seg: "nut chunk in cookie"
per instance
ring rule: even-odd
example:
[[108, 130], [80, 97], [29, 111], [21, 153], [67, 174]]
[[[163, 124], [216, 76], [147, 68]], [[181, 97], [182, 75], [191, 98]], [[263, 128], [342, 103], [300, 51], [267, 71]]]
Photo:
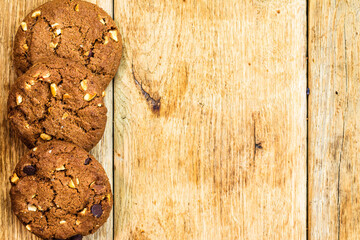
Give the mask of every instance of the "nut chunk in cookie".
[[88, 151], [90, 151], [98, 142], [101, 138], [104, 132], [107, 118], [106, 114], [107, 110], [103, 101], [103, 92], [97, 81], [97, 77], [89, 70], [80, 64], [69, 60], [58, 58], [42, 60], [29, 69], [25, 74], [19, 77], [11, 89], [8, 100], [8, 116], [11, 126], [29, 148], [35, 147], [36, 145], [56, 139], [74, 143]]
[[12, 209], [15, 214], [29, 231], [42, 238], [47, 239], [81, 239], [81, 237], [93, 233], [106, 222], [112, 208], [113, 199], [111, 191], [111, 187], [107, 176], [101, 164], [91, 155], [81, 148], [73, 144], [60, 141], [53, 141], [45, 143], [30, 151], [23, 157], [17, 165], [13, 174], [10, 178], [12, 186], [10, 192], [11, 197]]

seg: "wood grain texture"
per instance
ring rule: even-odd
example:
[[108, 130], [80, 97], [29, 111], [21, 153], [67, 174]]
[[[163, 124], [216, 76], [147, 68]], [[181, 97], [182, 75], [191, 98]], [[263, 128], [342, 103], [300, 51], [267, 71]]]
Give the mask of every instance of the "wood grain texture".
[[[96, 158], [103, 166], [109, 178], [111, 184], [113, 189], [113, 102], [114, 98], [113, 85], [112, 81], [106, 89], [106, 95], [104, 99], [104, 102], [108, 110], [107, 115], [107, 119], [106, 128], [102, 139], [97, 145], [91, 152]], [[86, 240], [90, 239], [103, 240], [113, 240], [113, 214], [111, 213], [109, 218], [105, 224], [93, 235], [86, 238]], [[96, 4], [104, 9], [109, 15], [113, 17], [113, 0], [87, 0], [95, 4]]]
[[359, 185], [360, 155], [360, 136], [359, 132], [360, 102], [360, 74], [359, 70], [360, 58], [359, 52], [360, 46], [360, 1], [319, 1], [311, 0], [309, 7], [309, 83], [311, 90], [309, 101], [309, 239], [358, 239], [360, 232], [360, 216], [359, 211], [360, 189]]
[[[0, 121], [0, 197], [0, 239], [9, 240], [19, 240], [38, 239], [28, 232], [25, 228], [12, 213], [9, 192], [11, 186], [8, 180], [14, 169], [16, 164], [27, 149], [14, 134], [10, 131], [6, 111], [7, 98], [10, 87], [16, 78], [12, 62], [12, 49], [14, 37], [17, 29], [23, 18], [33, 9], [48, 1], [46, 0], [4, 0], [0, 2], [0, 8], [3, 12], [0, 16], [0, 72], [0, 110], [1, 114]], [[106, 89], [107, 95], [105, 99], [105, 103], [108, 109], [108, 118], [107, 125], [104, 136], [97, 146], [90, 152], [103, 164], [112, 184], [113, 174], [113, 92], [112, 84]], [[105, 225], [95, 234], [86, 238], [87, 240], [94, 239], [113, 239], [113, 219], [112, 215]], [[91, 2], [97, 4], [103, 8], [112, 16], [113, 11], [113, 0], [92, 0]]]
[[159, 0], [145, 1], [115, 0], [115, 18], [119, 24], [125, 46], [123, 62], [115, 82], [115, 177], [115, 239], [306, 239], [306, 37], [306, 1], [259, 1], [218, 0], [208, 1], [183, 0], [163, 1]]

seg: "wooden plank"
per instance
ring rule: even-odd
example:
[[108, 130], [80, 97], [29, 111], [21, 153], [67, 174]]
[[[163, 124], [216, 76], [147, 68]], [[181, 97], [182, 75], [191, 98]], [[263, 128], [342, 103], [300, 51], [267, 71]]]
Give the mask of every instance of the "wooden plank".
[[359, 197], [360, 199], [359, 174], [360, 164], [359, 160], [360, 140], [359, 128], [360, 106], [360, 98], [359, 93], [360, 89], [359, 72], [360, 57], [359, 53], [360, 45], [360, 17], [359, 13], [360, 7], [360, 1], [322, 1], [311, 0], [309, 7], [309, 85], [311, 89], [309, 101], [309, 239], [358, 239], [360, 231]]
[[[103, 166], [109, 178], [111, 184], [113, 189], [113, 102], [114, 98], [113, 89], [113, 83], [111, 82], [107, 88], [105, 97], [104, 102], [108, 110], [107, 115], [107, 122], [106, 127], [103, 138], [98, 144], [91, 152], [99, 161]], [[101, 239], [108, 240], [113, 240], [113, 214], [111, 214], [109, 218], [105, 224], [93, 235], [86, 238], [87, 239], [92, 239], [97, 240]], [[98, 5], [104, 9], [111, 16], [113, 16], [113, 0], [88, 0], [88, 1]]]
[[0, 148], [1, 159], [0, 164], [0, 221], [0, 239], [9, 239], [13, 240], [18, 239], [35, 239], [35, 237], [32, 238], [30, 234], [26, 232], [11, 211], [11, 204], [9, 192], [11, 186], [9, 183], [9, 178], [18, 160], [24, 154], [25, 146], [12, 134], [11, 134], [7, 120], [7, 98], [10, 86], [15, 80], [15, 74], [12, 63], [12, 45], [15, 32], [26, 12], [30, 11], [29, 5], [39, 3], [42, 1], [31, 1], [27, 4], [23, 1], [1, 1], [0, 4], [3, 14], [0, 15], [0, 36], [1, 41], [0, 48], [0, 62], [1, 66], [0, 83], [0, 106], [1, 110], [0, 127], [0, 137], [1, 141]]
[[[15, 81], [15, 75], [12, 63], [12, 46], [14, 37], [17, 29], [20, 23], [27, 13], [41, 4], [47, 2], [47, 0], [12, 0], [10, 1], [0, 1], [0, 9], [4, 12], [0, 16], [0, 63], [1, 67], [0, 84], [0, 110], [1, 114], [0, 123], [0, 160], [0, 200], [2, 204], [0, 206], [0, 239], [13, 240], [19, 240], [38, 239], [27, 231], [11, 212], [11, 206], [9, 193], [10, 185], [8, 180], [16, 164], [26, 149], [24, 146], [10, 131], [6, 113], [6, 103], [10, 85]], [[91, 151], [103, 165], [112, 183], [113, 175], [113, 123], [113, 92], [112, 83], [106, 90], [107, 94], [105, 103], [108, 108], [108, 118], [107, 125], [104, 136], [99, 144]], [[113, 239], [113, 218], [111, 216], [107, 223], [95, 234], [85, 239]], [[92, 0], [91, 2], [96, 3], [112, 15], [113, 11], [113, 0]]]
[[256, 1], [220, 0], [206, 1], [184, 0], [173, 1], [115, 0], [115, 18], [118, 22], [124, 39], [125, 57], [115, 83], [115, 177], [115, 239], [306, 239], [306, 20], [306, 1]]
[[[106, 128], [102, 139], [98, 144], [91, 152], [99, 161], [103, 166], [109, 178], [111, 184], [113, 189], [113, 102], [114, 98], [113, 89], [113, 83], [111, 82], [106, 90], [106, 95], [104, 99], [104, 102], [108, 110], [107, 115], [107, 119]], [[113, 214], [110, 214], [110, 216], [106, 223], [93, 235], [86, 238], [87, 239], [92, 239], [97, 240], [101, 239], [112, 240], [113, 238]], [[87, 0], [101, 7], [111, 16], [113, 16], [113, 0]]]

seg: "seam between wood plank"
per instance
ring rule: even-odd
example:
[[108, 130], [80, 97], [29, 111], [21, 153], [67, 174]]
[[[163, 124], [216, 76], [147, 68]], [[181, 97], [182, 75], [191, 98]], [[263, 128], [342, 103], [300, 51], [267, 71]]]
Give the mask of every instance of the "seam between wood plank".
[[346, 105], [344, 113], [344, 117], [342, 133], [342, 140], [340, 152], [339, 157], [338, 181], [337, 190], [337, 194], [338, 220], [338, 234], [337, 238], [340, 239], [341, 221], [341, 217], [340, 190], [341, 171], [342, 153], [344, 145], [345, 139], [345, 133], [346, 119], [348, 107], [348, 103], [349, 99], [347, 95], [348, 91], [348, 75], [347, 66], [347, 62], [346, 43], [347, 45], [346, 35], [345, 24], [344, 26], [344, 44], [345, 64], [345, 71], [346, 87], [345, 85], [346, 93]]
[[[113, 88], [112, 95], [113, 95], [112, 102], [112, 167], [113, 175], [112, 173], [113, 192], [113, 196], [115, 196], [115, 168], [114, 170], [115, 162], [114, 163], [115, 155], [115, 144], [114, 140], [115, 134], [115, 84], [116, 74], [112, 82], [112, 90]], [[112, 240], [116, 239], [115, 238], [115, 209], [116, 211], [114, 202], [113, 205], [113, 211], [112, 215], [113, 219], [112, 224]], [[114, 20], [115, 22], [115, 0], [113, 0], [112, 3], [112, 17]]]
[[307, 43], [306, 50], [306, 71], [307, 69], [306, 76], [306, 95], [307, 93], [306, 102], [306, 152], [306, 205], [306, 239], [308, 240], [309, 238], [309, 184], [309, 97], [311, 93], [311, 89], [309, 87], [309, 80], [310, 66], [309, 61], [310, 31], [310, 24], [309, 20], [310, 16], [310, 0], [306, 0], [306, 45]]

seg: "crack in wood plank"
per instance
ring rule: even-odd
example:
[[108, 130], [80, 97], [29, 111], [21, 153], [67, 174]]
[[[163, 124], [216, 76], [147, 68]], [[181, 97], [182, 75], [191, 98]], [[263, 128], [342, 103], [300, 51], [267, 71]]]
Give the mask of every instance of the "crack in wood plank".
[[135, 83], [140, 89], [142, 94], [149, 105], [152, 111], [152, 112], [156, 113], [159, 112], [161, 105], [161, 98], [157, 99], [154, 99], [149, 93], [144, 90], [141, 82], [137, 80], [136, 76], [135, 78], [134, 68], [132, 64], [132, 75]]

